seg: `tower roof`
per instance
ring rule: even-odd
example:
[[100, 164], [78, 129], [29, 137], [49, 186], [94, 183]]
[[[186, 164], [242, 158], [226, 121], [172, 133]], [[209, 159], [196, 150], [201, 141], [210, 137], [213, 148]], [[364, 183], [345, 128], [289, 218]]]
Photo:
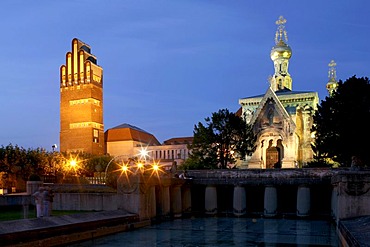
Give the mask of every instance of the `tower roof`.
[[335, 61], [334, 60], [330, 60], [332, 61], [328, 64], [329, 68], [328, 76], [329, 80], [326, 86], [327, 89], [330, 96], [335, 92], [338, 86], [338, 84], [336, 76], [336, 65], [337, 65]]
[[125, 123], [123, 124], [122, 124], [107, 130], [105, 133], [105, 138], [106, 142], [125, 141], [135, 141], [147, 144], [148, 145], [160, 145], [159, 141], [155, 138], [155, 136], [135, 126]]
[[281, 57], [283, 58], [290, 59], [291, 55], [292, 55], [292, 51], [290, 47], [287, 43], [288, 41], [287, 32], [284, 25], [286, 22], [286, 18], [285, 20], [283, 16], [280, 16], [278, 20], [275, 22], [278, 26], [275, 36], [275, 45], [272, 49], [270, 54], [271, 58], [273, 61]]

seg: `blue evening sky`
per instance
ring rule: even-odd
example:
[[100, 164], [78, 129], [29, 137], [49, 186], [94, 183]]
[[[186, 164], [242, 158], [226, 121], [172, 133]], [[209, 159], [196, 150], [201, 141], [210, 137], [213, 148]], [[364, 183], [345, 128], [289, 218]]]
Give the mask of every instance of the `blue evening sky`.
[[317, 91], [321, 100], [328, 96], [325, 87], [328, 80], [328, 64], [333, 58], [337, 63], [337, 78], [344, 80], [354, 75], [361, 77], [370, 75], [370, 0], [351, 1], [327, 0], [288, 0], [284, 1], [270, 0], [257, 1], [253, 0], [108, 0], [34, 0], [1, 0], [0, 5], [0, 73], [0, 144], [5, 146], [10, 143], [27, 148], [41, 147], [50, 150], [53, 143], [59, 144], [59, 67], [65, 63], [65, 54], [71, 50], [71, 41], [75, 37], [90, 45], [104, 71], [104, 118], [105, 130], [124, 123], [132, 124], [155, 135], [160, 142], [173, 137], [192, 136], [194, 125], [224, 107], [233, 112], [238, 111], [238, 99], [265, 93], [268, 87], [267, 78], [274, 73], [269, 54], [274, 42], [276, 27], [275, 22], [281, 14], [287, 19], [288, 43], [293, 51], [289, 69], [293, 82], [293, 91]]

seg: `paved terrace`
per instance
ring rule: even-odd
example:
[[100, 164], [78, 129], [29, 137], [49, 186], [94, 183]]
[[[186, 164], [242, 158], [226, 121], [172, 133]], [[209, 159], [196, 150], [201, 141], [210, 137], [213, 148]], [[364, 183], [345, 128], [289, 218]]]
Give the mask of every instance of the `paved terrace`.
[[54, 216], [41, 218], [6, 221], [0, 222], [0, 246], [57, 246], [65, 245], [73, 242], [92, 239], [114, 233], [130, 230], [141, 227], [150, 225], [150, 221], [139, 221], [139, 216], [120, 210], [115, 211], [106, 211], [90, 213], [86, 213], [58, 216]]

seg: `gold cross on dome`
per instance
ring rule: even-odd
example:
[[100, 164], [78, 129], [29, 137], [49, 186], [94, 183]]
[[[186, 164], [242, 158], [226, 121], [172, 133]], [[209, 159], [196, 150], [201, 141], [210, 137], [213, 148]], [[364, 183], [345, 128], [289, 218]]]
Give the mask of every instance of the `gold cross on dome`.
[[335, 61], [334, 60], [330, 60], [332, 61], [328, 64], [329, 66], [330, 67], [335, 67], [336, 65]]
[[278, 27], [275, 36], [275, 43], [278, 44], [280, 42], [286, 42], [288, 41], [287, 34], [284, 24], [288, 21], [282, 16], [280, 16], [278, 20], [275, 22]]
[[277, 21], [276, 20], [276, 25], [282, 25], [286, 23], [286, 19], [282, 16], [281, 15]]

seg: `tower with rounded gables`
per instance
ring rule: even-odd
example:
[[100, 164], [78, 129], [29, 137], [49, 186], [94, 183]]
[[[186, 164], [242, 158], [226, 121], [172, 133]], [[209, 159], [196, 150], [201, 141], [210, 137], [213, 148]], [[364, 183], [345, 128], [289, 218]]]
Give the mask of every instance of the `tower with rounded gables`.
[[72, 51], [66, 53], [66, 64], [60, 67], [60, 152], [81, 152], [95, 154], [104, 154], [105, 147], [104, 136], [103, 111], [103, 69], [97, 63], [97, 58], [91, 54], [91, 50], [90, 46], [75, 38], [72, 41]]

